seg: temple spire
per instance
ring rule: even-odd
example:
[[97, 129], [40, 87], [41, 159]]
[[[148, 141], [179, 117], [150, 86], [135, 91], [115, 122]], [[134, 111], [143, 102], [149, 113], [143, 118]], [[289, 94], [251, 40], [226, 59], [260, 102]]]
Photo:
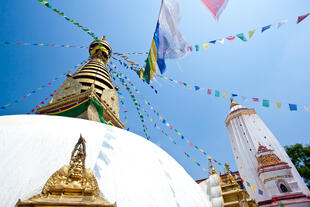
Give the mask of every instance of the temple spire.
[[227, 181], [229, 181], [231, 183], [235, 184], [236, 183], [235, 179], [232, 175], [230, 169], [230, 165], [229, 167], [228, 163], [225, 163], [225, 167], [227, 174]]
[[212, 174], [217, 174], [217, 173], [213, 166], [212, 161], [210, 156], [208, 159], [210, 163], [211, 174], [214, 175]]
[[230, 109], [235, 106], [240, 105], [238, 103], [233, 100], [233, 98], [230, 98], [231, 103], [230, 108]]

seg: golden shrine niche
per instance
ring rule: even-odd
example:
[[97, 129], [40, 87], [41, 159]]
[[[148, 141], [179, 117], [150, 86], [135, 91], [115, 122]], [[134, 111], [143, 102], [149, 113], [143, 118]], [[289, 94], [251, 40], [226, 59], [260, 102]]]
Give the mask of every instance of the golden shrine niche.
[[91, 169], [86, 169], [85, 167], [86, 149], [85, 140], [81, 135], [72, 152], [70, 161], [69, 165], [64, 166], [57, 171], [49, 178], [40, 194], [33, 196], [27, 200], [23, 201], [19, 200], [15, 207], [64, 207], [70, 206], [89, 207], [117, 207], [116, 203], [111, 204], [105, 199], [99, 195], [99, 189], [97, 181]]

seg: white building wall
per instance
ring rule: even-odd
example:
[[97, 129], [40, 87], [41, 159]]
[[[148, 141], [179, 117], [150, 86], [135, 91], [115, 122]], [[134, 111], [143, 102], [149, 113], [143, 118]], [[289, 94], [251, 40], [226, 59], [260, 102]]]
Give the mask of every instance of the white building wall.
[[[258, 170], [258, 164], [255, 155], [257, 151], [259, 144], [260, 143], [274, 150], [274, 153], [282, 160], [288, 163], [291, 168], [292, 166], [292, 173], [301, 191], [306, 195], [310, 195], [310, 193], [307, 187], [283, 148], [279, 142], [272, 133], [267, 127], [257, 114], [243, 114], [231, 120], [230, 121], [227, 127], [232, 147], [237, 165], [239, 171], [242, 178], [246, 181], [253, 185], [258, 189], [263, 190], [264, 194], [263, 196], [258, 194], [257, 189], [255, 192], [251, 189], [245, 184], [246, 188], [252, 199], [253, 198], [258, 202], [263, 200], [270, 199], [272, 195], [267, 192], [279, 192], [276, 185], [273, 186], [274, 189], [270, 189], [270, 186], [268, 186], [268, 190], [264, 185], [258, 175], [257, 168]], [[238, 105], [232, 108], [231, 113], [228, 118], [232, 115], [251, 110]], [[235, 109], [239, 109], [240, 110], [234, 113]]]

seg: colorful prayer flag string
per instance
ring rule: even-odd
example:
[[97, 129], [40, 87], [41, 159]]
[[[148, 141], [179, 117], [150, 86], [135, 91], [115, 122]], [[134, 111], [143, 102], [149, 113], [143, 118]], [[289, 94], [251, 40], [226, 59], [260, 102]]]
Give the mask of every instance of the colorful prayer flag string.
[[[218, 97], [227, 98], [229, 93], [231, 97], [241, 97], [242, 102], [243, 101], [251, 100], [254, 102], [260, 103], [261, 101], [262, 106], [268, 108], [271, 106], [272, 100], [267, 99], [263, 99], [255, 97], [251, 98], [234, 93], [230, 93], [213, 89], [209, 89], [205, 88], [195, 85], [194, 86], [191, 84], [176, 80], [163, 76], [159, 74], [156, 74], [156, 77], [159, 77], [165, 80], [168, 80], [176, 84], [185, 86], [186, 88], [191, 89], [192, 85], [196, 92], [197, 91], [206, 91], [207, 96], [208, 95], [212, 95], [212, 91], [214, 91], [214, 96], [220, 98]], [[300, 108], [304, 108], [305, 111], [310, 112], [310, 106], [307, 106], [298, 104], [286, 103], [290, 111], [297, 111], [299, 107]], [[274, 104], [277, 109], [281, 109], [283, 105], [284, 102], [274, 101]]]
[[85, 49], [86, 48], [87, 50], [88, 46], [77, 46], [69, 45], [61, 44], [63, 45], [57, 44], [53, 44], [37, 43], [30, 43], [14, 42], [10, 42], [6, 41], [4, 42], [0, 42], [0, 44], [5, 45], [11, 45], [28, 46], [45, 46], [54, 47], [71, 48], [81, 48]]
[[53, 9], [51, 5], [46, 1], [41, 0], [37, 0], [48, 8], [55, 12], [61, 16], [63, 16], [65, 20], [66, 20], [72, 23], [83, 30], [84, 31], [88, 34], [93, 38], [96, 40], [99, 40], [98, 37], [96, 37], [94, 33], [90, 30], [87, 28], [81, 25], [73, 19], [71, 19], [68, 17], [64, 15], [64, 13], [56, 9]]
[[[140, 112], [141, 110], [135, 96], [134, 95], [131, 91], [130, 88], [120, 76], [116, 76], [118, 77], [120, 82], [123, 86], [128, 92], [129, 93], [132, 100], [133, 101], [136, 108], [141, 122], [142, 122], [143, 130], [145, 134], [147, 139], [149, 140], [150, 139], [146, 124], [145, 123], [144, 117], [143, 116], [141, 112]], [[112, 78], [115, 80], [115, 79], [113, 76]]]
[[[115, 75], [120, 78], [125, 78], [127, 81], [133, 88], [136, 93], [139, 94], [144, 101], [144, 103], [150, 107], [150, 109], [159, 119], [166, 127], [172, 131], [173, 131], [178, 134], [181, 138], [181, 139], [186, 141], [189, 145], [189, 146], [193, 147], [200, 152], [207, 156], [207, 154], [205, 150], [196, 145], [195, 145], [178, 130], [174, 127], [161, 115], [159, 113], [151, 104], [150, 102], [145, 99], [141, 93], [133, 84], [128, 77], [127, 77], [123, 74], [115, 71], [110, 74]], [[160, 125], [155, 125], [156, 128], [161, 129], [159, 126]]]
[[[133, 66], [129, 66], [125, 63], [120, 60], [115, 58], [112, 56], [112, 58], [113, 58], [118, 61], [119, 61], [120, 65], [121, 65], [126, 68], [130, 68], [132, 70], [136, 72], [136, 70], [131, 67]], [[158, 94], [158, 90], [151, 84], [147, 84], [152, 88], [152, 91], [153, 89], [155, 93]], [[110, 66], [112, 67], [116, 70], [117, 70], [116, 65], [111, 62], [113, 61], [110, 61]]]
[[[69, 70], [69, 71], [55, 78], [51, 81], [49, 82], [45, 85], [43, 85], [38, 88], [34, 90], [33, 90], [24, 96], [20, 97], [21, 98], [17, 99], [12, 102], [7, 104], [0, 107], [0, 109], [5, 109], [10, 106], [14, 103], [19, 103], [21, 101], [20, 99], [25, 99], [26, 98], [36, 93], [37, 91], [42, 89], [48, 86], [51, 86], [53, 82], [54, 82], [61, 78], [66, 77], [67, 73], [68, 73], [72, 70]], [[83, 64], [87, 63], [87, 60], [85, 60], [83, 61], [75, 66], [74, 65], [74, 69], [78, 67]]]

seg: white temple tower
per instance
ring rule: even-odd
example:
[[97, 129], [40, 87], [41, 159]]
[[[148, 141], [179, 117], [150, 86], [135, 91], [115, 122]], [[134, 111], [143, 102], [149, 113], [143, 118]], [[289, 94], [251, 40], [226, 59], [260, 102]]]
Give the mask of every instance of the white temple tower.
[[[277, 206], [281, 203], [285, 205], [296, 206], [310, 206], [310, 194], [309, 190], [293, 164], [284, 149], [276, 138], [256, 113], [254, 109], [250, 109], [242, 106], [235, 102], [231, 99], [230, 111], [225, 121], [228, 131], [233, 151], [239, 172], [244, 181], [249, 193], [256, 201], [261, 206]], [[247, 183], [256, 188], [247, 187]]]

